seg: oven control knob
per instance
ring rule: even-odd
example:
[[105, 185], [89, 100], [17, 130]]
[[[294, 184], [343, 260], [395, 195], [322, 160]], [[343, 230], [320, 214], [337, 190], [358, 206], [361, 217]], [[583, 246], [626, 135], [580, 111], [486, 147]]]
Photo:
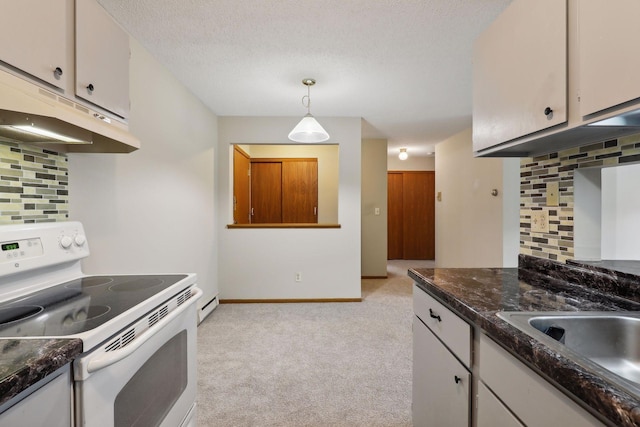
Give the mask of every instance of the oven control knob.
[[78, 246], [82, 246], [84, 245], [86, 241], [86, 237], [84, 235], [80, 234], [77, 234], [74, 239], [74, 243]]
[[87, 316], [87, 312], [85, 309], [81, 309], [76, 313], [75, 317], [75, 321], [83, 321], [87, 319], [88, 315]]
[[63, 326], [67, 327], [71, 326], [74, 322], [72, 315], [66, 315], [63, 319], [62, 324], [63, 322]]
[[63, 236], [60, 240], [60, 245], [63, 247], [61, 248], [67, 249], [72, 245], [73, 241], [70, 236]]

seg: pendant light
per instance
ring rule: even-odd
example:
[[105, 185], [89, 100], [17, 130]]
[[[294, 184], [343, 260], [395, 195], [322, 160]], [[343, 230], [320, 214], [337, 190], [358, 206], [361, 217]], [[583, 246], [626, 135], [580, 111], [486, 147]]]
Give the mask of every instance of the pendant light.
[[303, 106], [307, 107], [308, 112], [289, 134], [288, 137], [292, 141], [304, 143], [317, 143], [326, 141], [329, 139], [329, 135], [325, 130], [310, 113], [310, 87], [314, 85], [317, 82], [313, 79], [302, 79], [302, 83], [307, 86], [308, 94], [302, 98]]
[[406, 160], [408, 157], [407, 149], [405, 148], [400, 148], [399, 156], [398, 156], [400, 160]]

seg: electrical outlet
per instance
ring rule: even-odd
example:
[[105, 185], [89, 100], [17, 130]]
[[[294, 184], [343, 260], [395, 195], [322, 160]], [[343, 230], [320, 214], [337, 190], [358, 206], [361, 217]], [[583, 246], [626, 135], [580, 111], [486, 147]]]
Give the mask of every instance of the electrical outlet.
[[381, 208], [378, 207], [374, 208], [374, 215], [376, 215], [376, 216], [380, 215], [380, 209]]
[[302, 280], [302, 273], [300, 272], [296, 272], [295, 275], [295, 282], [301, 282]]
[[548, 213], [545, 209], [540, 211], [531, 211], [531, 232], [547, 233], [549, 232], [549, 228]]

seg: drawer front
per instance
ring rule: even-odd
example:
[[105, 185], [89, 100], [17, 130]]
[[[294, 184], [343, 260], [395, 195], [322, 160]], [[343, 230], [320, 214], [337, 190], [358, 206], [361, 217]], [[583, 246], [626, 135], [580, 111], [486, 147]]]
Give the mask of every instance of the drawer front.
[[599, 421], [548, 382], [482, 333], [480, 337], [479, 362], [480, 378], [520, 420], [530, 427], [565, 426], [604, 426]]
[[414, 284], [413, 291], [413, 304], [414, 312], [422, 321], [455, 355], [467, 368], [471, 368], [471, 353], [472, 331], [471, 326], [431, 296]]

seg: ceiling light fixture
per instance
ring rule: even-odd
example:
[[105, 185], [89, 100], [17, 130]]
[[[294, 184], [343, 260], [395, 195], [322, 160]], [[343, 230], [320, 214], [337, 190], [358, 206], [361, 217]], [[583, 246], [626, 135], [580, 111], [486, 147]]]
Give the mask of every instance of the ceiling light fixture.
[[406, 160], [408, 157], [407, 149], [405, 148], [400, 148], [400, 152], [398, 156], [400, 160]]
[[302, 80], [302, 83], [307, 86], [308, 94], [302, 98], [303, 106], [307, 107], [308, 112], [289, 134], [288, 137], [292, 141], [304, 143], [317, 143], [326, 141], [329, 139], [329, 135], [325, 130], [310, 113], [310, 88], [317, 82], [313, 79], [308, 78]]

